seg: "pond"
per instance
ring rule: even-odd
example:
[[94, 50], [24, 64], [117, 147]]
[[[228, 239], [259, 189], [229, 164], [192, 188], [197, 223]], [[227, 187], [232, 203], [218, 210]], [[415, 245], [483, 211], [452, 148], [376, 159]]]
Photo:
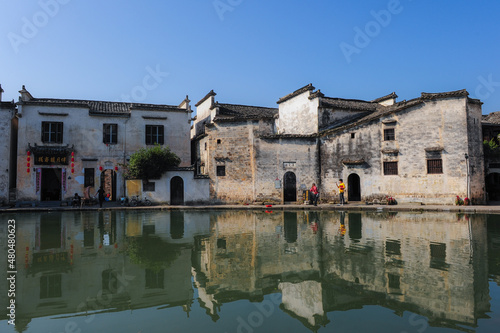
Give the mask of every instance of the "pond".
[[[445, 212], [333, 212], [297, 211], [105, 211], [0, 214], [0, 245], [4, 252], [0, 257], [0, 303], [4, 309], [0, 315], [0, 332], [133, 332], [372, 332], [497, 332], [500, 325], [500, 215], [470, 215]], [[14, 232], [16, 237], [15, 268], [8, 256], [8, 244]]]

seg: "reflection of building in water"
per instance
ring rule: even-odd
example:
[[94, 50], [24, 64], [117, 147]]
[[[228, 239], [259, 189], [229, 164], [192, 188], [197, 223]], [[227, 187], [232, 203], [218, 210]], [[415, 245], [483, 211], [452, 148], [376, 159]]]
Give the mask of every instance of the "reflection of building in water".
[[492, 222], [487, 239], [486, 218], [475, 215], [400, 213], [281, 212], [272, 213], [227, 211], [210, 214], [181, 212], [103, 212], [56, 213], [45, 215], [24, 215], [18, 233], [18, 262], [26, 258], [26, 267], [18, 268], [18, 298], [17, 321], [20, 331], [32, 318], [65, 313], [87, 315], [95, 310], [114, 311], [152, 307], [182, 307], [188, 314], [193, 301], [192, 277], [198, 292], [198, 302], [214, 321], [218, 320], [224, 304], [240, 300], [261, 302], [266, 295], [281, 294], [280, 309], [313, 331], [329, 323], [328, 312], [355, 309], [372, 304], [394, 309], [397, 314], [410, 311], [429, 318], [430, 325], [456, 327], [460, 325], [473, 326], [489, 310], [488, 265], [484, 258], [490, 254], [490, 266], [500, 260], [495, 252], [500, 234]]
[[[199, 257], [195, 259], [195, 282], [200, 292], [201, 302], [216, 321], [223, 304], [238, 299], [262, 299], [262, 295], [280, 291], [282, 295], [281, 309], [314, 331], [328, 323], [326, 312], [359, 308], [365, 305], [376, 304], [393, 309], [400, 314], [408, 310], [427, 317], [431, 325], [457, 327], [461, 325], [476, 326], [477, 320], [489, 310], [486, 256], [486, 225], [483, 217], [441, 213], [432, 215], [401, 213], [368, 214], [364, 213], [324, 213], [319, 216], [312, 212], [267, 214], [237, 213], [232, 212], [219, 215], [212, 220], [210, 237], [198, 240]], [[318, 223], [319, 230], [316, 235], [312, 223]]]
[[500, 286], [500, 223], [498, 215], [489, 215], [487, 220], [488, 238], [488, 258], [489, 274], [496, 283]]
[[[438, 213], [428, 216], [421, 214], [388, 213], [372, 215], [368, 214], [348, 213], [346, 225], [348, 234], [356, 236], [339, 241], [336, 229], [331, 225], [324, 229], [324, 278], [334, 285], [339, 283], [350, 285], [357, 295], [363, 294], [372, 301], [360, 300], [369, 304], [374, 301], [397, 311], [410, 310], [428, 317], [431, 324], [464, 325], [475, 326], [478, 318], [489, 310], [486, 256], [486, 227], [484, 218], [480, 216], [457, 216], [453, 214]], [[335, 297], [336, 292], [332, 290], [327, 302], [330, 311], [350, 306], [336, 301]]]
[[[195, 282], [200, 294], [201, 301], [215, 321], [218, 317], [218, 309], [222, 304], [237, 299], [262, 300], [264, 295], [279, 291], [283, 294], [282, 307], [287, 313], [296, 313], [296, 308], [302, 308], [306, 311], [297, 315], [307, 326], [315, 327], [325, 321], [325, 314], [322, 309], [320, 280], [320, 238], [309, 226], [309, 213], [286, 212], [270, 214], [246, 212], [229, 212], [220, 214], [212, 219], [210, 237], [199, 239], [196, 246], [200, 256], [195, 260]], [[304, 304], [313, 304], [313, 307], [303, 308]], [[314, 284], [315, 288], [307, 288]], [[305, 294], [309, 295], [302, 299]]]
[[[16, 299], [16, 320], [17, 328], [20, 332], [33, 318], [68, 313], [79, 313], [87, 315], [97, 310], [107, 310], [112, 311], [144, 308], [154, 306], [183, 306], [188, 312], [192, 302], [193, 292], [191, 284], [191, 249], [194, 237], [198, 232], [203, 233], [203, 224], [199, 220], [202, 214], [182, 214], [175, 217], [175, 221], [182, 220], [184, 225], [182, 239], [178, 239], [179, 231], [174, 232], [177, 238], [173, 240], [170, 234], [170, 223], [176, 224], [168, 213], [150, 213], [138, 212], [131, 215], [131, 223], [141, 222], [139, 235], [127, 236], [128, 213], [116, 211], [101, 211], [99, 212], [81, 212], [23, 215], [22, 223], [18, 223], [17, 244], [18, 248], [17, 261], [21, 264], [26, 256], [26, 266], [18, 266], [17, 285], [19, 292]], [[171, 256], [154, 250], [168, 249]]]
[[[7, 273], [8, 261], [7, 253], [8, 249], [8, 230], [7, 223], [8, 219], [6, 215], [5, 218], [0, 224], [0, 249], [3, 249], [5, 254], [0, 256], [0, 267], [4, 268], [0, 272], [0, 290], [3, 292], [0, 292], [0, 307], [5, 310], [9, 304], [9, 300], [7, 291], [8, 289], [8, 283], [7, 279], [8, 275]], [[1, 315], [2, 320], [6, 315]]]

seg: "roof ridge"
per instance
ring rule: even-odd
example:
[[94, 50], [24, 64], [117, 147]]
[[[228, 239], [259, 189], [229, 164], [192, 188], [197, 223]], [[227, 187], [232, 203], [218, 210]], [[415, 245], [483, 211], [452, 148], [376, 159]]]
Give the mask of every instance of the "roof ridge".
[[200, 100], [195, 104], [195, 107], [197, 107], [202, 104], [205, 100], [212, 96], [216, 96], [217, 95], [214, 91], [213, 89], [208, 93]]
[[311, 84], [313, 83], [309, 83], [309, 84], [303, 87], [298, 89], [291, 93], [281, 98], [277, 101], [277, 104], [279, 104], [288, 100], [307, 91], [311, 91], [315, 90], [315, 87]]
[[378, 103], [384, 101], [388, 99], [394, 98], [394, 99], [398, 97], [398, 95], [394, 92], [393, 92], [389, 94], [375, 99], [370, 102], [373, 102]]
[[269, 107], [259, 106], [250, 105], [242, 104], [224, 103], [216, 102], [216, 106], [219, 105], [225, 105], [240, 106], [247, 107], [258, 108], [262, 108], [269, 109], [278, 110], [278, 108]]

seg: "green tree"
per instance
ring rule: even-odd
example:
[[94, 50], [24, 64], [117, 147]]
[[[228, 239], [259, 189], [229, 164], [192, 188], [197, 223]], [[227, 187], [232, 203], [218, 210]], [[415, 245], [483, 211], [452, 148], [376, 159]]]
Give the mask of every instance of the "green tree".
[[179, 157], [175, 153], [171, 152], [168, 146], [164, 148], [157, 144], [153, 147], [149, 148], [142, 148], [133, 154], [132, 154], [129, 162], [126, 166], [127, 172], [126, 177], [130, 179], [141, 179], [147, 181], [150, 179], [159, 179], [163, 173], [167, 171], [170, 167], [174, 167], [179, 165], [181, 161]]

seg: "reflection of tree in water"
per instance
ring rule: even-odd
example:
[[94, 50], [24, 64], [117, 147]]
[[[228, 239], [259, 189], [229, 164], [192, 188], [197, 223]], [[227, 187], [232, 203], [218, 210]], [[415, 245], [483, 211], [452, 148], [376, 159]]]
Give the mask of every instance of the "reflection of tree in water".
[[158, 237], [146, 235], [147, 236], [129, 238], [128, 241], [127, 253], [132, 261], [133, 262], [143, 267], [156, 271], [169, 267], [179, 256], [183, 245], [168, 243]]

